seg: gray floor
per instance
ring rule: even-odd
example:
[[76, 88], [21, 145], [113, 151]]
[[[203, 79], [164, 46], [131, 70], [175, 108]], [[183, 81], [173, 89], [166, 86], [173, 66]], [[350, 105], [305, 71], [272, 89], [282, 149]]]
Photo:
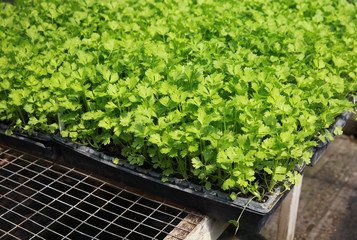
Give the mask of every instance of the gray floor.
[[[342, 240], [357, 239], [357, 141], [351, 136], [344, 135], [336, 138], [319, 161], [315, 167], [306, 169], [304, 176], [297, 220], [295, 238], [299, 240], [308, 239], [315, 239], [317, 240], [330, 239]], [[240, 232], [237, 236], [233, 236], [233, 229], [231, 228], [224, 233], [220, 239], [276, 239], [280, 209], [278, 209], [272, 218], [264, 228], [260, 235], [256, 235], [244, 232]]]

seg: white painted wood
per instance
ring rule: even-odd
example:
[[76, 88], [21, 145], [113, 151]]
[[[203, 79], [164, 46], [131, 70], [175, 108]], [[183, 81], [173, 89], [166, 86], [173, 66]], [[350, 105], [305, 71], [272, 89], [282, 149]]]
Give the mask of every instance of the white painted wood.
[[[209, 240], [215, 240], [219, 238], [219, 237], [224, 231], [229, 224], [222, 221], [220, 221], [204, 216], [203, 218], [190, 214], [178, 224], [176, 228], [171, 231], [170, 233], [164, 240], [175, 240], [179, 239], [192, 240], [202, 240], [200, 239]], [[193, 223], [198, 224], [195, 226], [189, 223]]]
[[278, 228], [278, 233], [277, 240], [293, 240], [294, 238], [295, 228], [298, 208], [300, 195], [301, 191], [302, 181], [302, 177], [299, 185], [295, 186], [288, 195], [281, 205], [280, 216]]

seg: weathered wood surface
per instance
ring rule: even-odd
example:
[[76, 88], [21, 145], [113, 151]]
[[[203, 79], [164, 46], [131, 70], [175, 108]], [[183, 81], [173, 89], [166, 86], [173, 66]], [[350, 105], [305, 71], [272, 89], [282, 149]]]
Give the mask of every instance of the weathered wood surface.
[[[163, 240], [176, 240], [180, 239], [191, 240], [216, 240], [223, 232], [226, 228], [228, 224], [224, 222], [213, 219], [208, 217], [204, 217], [203, 219], [192, 214], [189, 214], [178, 224], [176, 228], [171, 231], [170, 234]], [[192, 223], [197, 224], [194, 226]]]
[[302, 178], [300, 182], [300, 183], [291, 190], [291, 191], [282, 203], [280, 209], [280, 216], [279, 218], [277, 239], [280, 240], [293, 240], [294, 238], [295, 228], [299, 203], [300, 196], [302, 183]]

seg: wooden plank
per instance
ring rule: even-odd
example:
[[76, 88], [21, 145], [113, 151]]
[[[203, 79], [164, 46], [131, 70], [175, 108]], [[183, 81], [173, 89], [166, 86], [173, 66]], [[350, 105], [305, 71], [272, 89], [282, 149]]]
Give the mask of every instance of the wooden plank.
[[295, 186], [288, 195], [281, 205], [280, 216], [278, 228], [278, 233], [277, 240], [293, 240], [294, 238], [295, 228], [297, 216], [299, 201], [301, 191], [302, 181], [302, 177], [299, 185]]
[[190, 232], [194, 230], [197, 225], [201, 223], [201, 222], [204, 218], [201, 217], [197, 215], [191, 214], [189, 214], [170, 232], [170, 234], [165, 237], [164, 240], [170, 240], [185, 239]]
[[[227, 227], [228, 223], [221, 221], [216, 220], [212, 218], [205, 216], [202, 219], [200, 216], [189, 214], [178, 224], [176, 228], [171, 231], [169, 235], [164, 238], [164, 240], [179, 240], [177, 239], [192, 240], [202, 239], [209, 240], [216, 240], [223, 232]], [[195, 223], [196, 225], [191, 224]]]
[[201, 239], [214, 240], [218, 239], [220, 235], [224, 232], [228, 225], [228, 223], [211, 218], [207, 217], [205, 217], [201, 222], [185, 239], [186, 240], [194, 240]]

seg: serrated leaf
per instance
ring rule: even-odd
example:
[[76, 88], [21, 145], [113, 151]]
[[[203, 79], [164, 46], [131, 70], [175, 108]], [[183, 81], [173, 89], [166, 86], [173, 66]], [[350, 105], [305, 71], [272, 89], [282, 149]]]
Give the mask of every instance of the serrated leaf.
[[159, 146], [163, 145], [162, 144], [160, 135], [156, 133], [157, 134], [154, 134], [150, 135], [149, 140], [151, 142]]
[[198, 159], [200, 158], [196, 157], [191, 159], [193, 167], [196, 169], [203, 167], [205, 165]]
[[211, 190], [212, 184], [210, 182], [206, 182], [205, 185], [205, 189], [207, 190]]
[[263, 125], [261, 125], [258, 130], [258, 134], [262, 136], [269, 134], [271, 131], [270, 127]]
[[266, 167], [265, 166], [264, 171], [268, 173], [268, 174], [272, 174], [273, 172], [270, 168]]
[[227, 190], [235, 186], [235, 181], [233, 179], [229, 178], [230, 179], [225, 180], [223, 184], [222, 183], [222, 188], [223, 190]]

